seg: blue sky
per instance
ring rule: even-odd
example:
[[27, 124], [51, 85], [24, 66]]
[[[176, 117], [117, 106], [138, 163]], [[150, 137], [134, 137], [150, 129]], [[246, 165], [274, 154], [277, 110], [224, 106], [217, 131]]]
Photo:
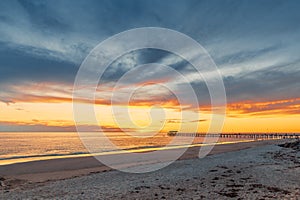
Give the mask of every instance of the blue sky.
[[[299, 24], [300, 18], [299, 10], [300, 5], [298, 1], [194, 1], [78, 1], [0, 1], [0, 70], [1, 86], [17, 82], [28, 81], [38, 82], [43, 81], [63, 81], [72, 82], [80, 64], [91, 49], [97, 44], [112, 35], [133, 28], [151, 26], [170, 28], [184, 33], [195, 39], [206, 48], [224, 74], [229, 94], [234, 96], [241, 91], [231, 89], [231, 84], [242, 84], [244, 90], [244, 84], [256, 84], [255, 89], [247, 90], [250, 94], [262, 95], [269, 90], [278, 90], [289, 96], [294, 96], [299, 90], [299, 76], [300, 28]], [[276, 91], [272, 91], [271, 97], [265, 98], [277, 98]], [[284, 92], [284, 87], [290, 91]], [[264, 84], [259, 84], [263, 80]]]
[[[203, 1], [199, 0], [171, 1], [114, 0], [106, 1], [79, 0], [71, 1], [66, 0], [62, 1], [55, 0], [51, 1], [14, 1], [2, 0], [0, 4], [0, 101], [7, 103], [15, 103], [24, 100], [25, 93], [20, 86], [48, 83], [54, 86], [47, 89], [56, 91], [64, 89], [56, 87], [57, 83], [64, 85], [72, 86], [78, 69], [83, 60], [96, 45], [110, 36], [129, 29], [143, 27], [161, 27], [173, 29], [181, 32], [193, 38], [205, 47], [218, 66], [223, 77], [229, 103], [246, 101], [265, 102], [299, 98], [300, 90], [300, 24], [300, 2], [296, 0], [282, 0], [246, 1], [222, 0]], [[121, 66], [130, 66], [134, 60], [133, 68], [137, 64], [160, 60], [168, 55], [150, 50], [148, 53], [134, 52], [120, 60], [121, 65], [115, 65], [120, 67], [114, 77], [109, 77], [112, 81], [123, 73]], [[169, 64], [183, 73], [187, 73], [189, 69], [183, 61]], [[198, 93], [199, 98], [206, 89], [202, 82], [192, 82]], [[60, 91], [65, 94], [71, 94], [70, 90]], [[294, 110], [290, 112], [299, 113]]]

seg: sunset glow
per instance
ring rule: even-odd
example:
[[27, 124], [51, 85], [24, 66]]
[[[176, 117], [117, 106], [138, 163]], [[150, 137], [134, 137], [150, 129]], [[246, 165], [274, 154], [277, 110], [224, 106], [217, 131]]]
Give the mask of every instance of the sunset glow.
[[[50, 5], [39, 7], [39, 3], [24, 3], [8, 4], [1, 9], [0, 26], [0, 131], [76, 131], [73, 113], [73, 90], [75, 79], [85, 59], [95, 47], [113, 35], [132, 28], [147, 27], [165, 27], [183, 33], [200, 44], [207, 53], [206, 57], [192, 48], [179, 49], [194, 61], [197, 57], [203, 69], [200, 74], [187, 59], [166, 50], [150, 48], [138, 49], [127, 52], [113, 61], [105, 70], [96, 88], [87, 84], [81, 89], [87, 94], [93, 94], [95, 98], [76, 98], [74, 103], [94, 105], [98, 123], [93, 122], [88, 118], [79, 125], [85, 127], [87, 131], [99, 131], [99, 125], [105, 131], [148, 131], [166, 132], [171, 130], [207, 132], [211, 121], [211, 100], [207, 80], [215, 80], [217, 74], [223, 79], [226, 96], [226, 116], [223, 132], [300, 132], [298, 123], [300, 119], [299, 50], [299, 34], [297, 20], [291, 20], [297, 13], [285, 13], [284, 10], [291, 10], [288, 4], [282, 7], [276, 5], [264, 20], [259, 19], [266, 14], [263, 6], [254, 4], [255, 14], [248, 12], [247, 6], [237, 6], [241, 11], [236, 13], [226, 12], [233, 8], [224, 4], [224, 8], [214, 3], [207, 5], [211, 9], [222, 10], [221, 14], [216, 16], [201, 10], [203, 6], [187, 7], [188, 4], [178, 3], [170, 10], [181, 10], [181, 16], [174, 21], [172, 13], [165, 12], [168, 6], [160, 5], [156, 13], [148, 12], [149, 3], [139, 3], [142, 10], [146, 9], [144, 18], [137, 22], [134, 7], [128, 7], [123, 20], [109, 11], [107, 18], [99, 17], [99, 13], [112, 9], [117, 13], [121, 12], [116, 8], [98, 6], [99, 11], [94, 10], [88, 15], [78, 15], [76, 9], [72, 11], [75, 16], [71, 17], [65, 11]], [[125, 41], [110, 46], [107, 52], [112, 54], [125, 45], [137, 41]], [[192, 96], [187, 90], [186, 83], [194, 90], [197, 101], [192, 101]], [[218, 69], [205, 68], [211, 59]], [[131, 92], [135, 88], [128, 103], [125, 96]], [[183, 95], [184, 99], [180, 102], [177, 94]], [[85, 8], [77, 4], [79, 10]], [[188, 9], [196, 9], [192, 14]], [[105, 59], [100, 56], [99, 62]], [[99, 64], [99, 68], [107, 67]], [[15, 10], [13, 15], [9, 10]], [[284, 13], [280, 17], [277, 13]], [[195, 19], [190, 21], [183, 19]]]
[[[300, 116], [299, 111], [300, 110], [299, 99], [286, 100], [254, 103], [249, 102], [245, 103], [237, 103], [229, 104], [227, 108], [227, 116], [224, 125], [223, 132], [300, 132], [298, 124]], [[0, 118], [0, 124], [2, 129], [10, 131], [8, 127], [12, 127], [11, 131], [23, 130], [24, 127], [32, 131], [75, 131], [72, 110], [72, 105], [71, 98], [60, 99], [44, 97], [44, 99], [40, 98], [40, 101], [30, 99], [23, 99], [22, 101], [9, 104], [1, 103], [0, 106], [1, 113]], [[198, 132], [205, 132], [208, 130], [210, 114], [209, 107], [199, 107], [200, 119], [197, 120], [198, 112], [194, 110], [188, 110], [184, 111], [191, 117], [189, 121], [179, 119], [181, 114], [174, 105], [174, 109], [161, 107], [157, 108], [159, 113], [164, 112], [164, 115], [159, 115], [155, 112], [150, 113], [152, 107], [150, 102], [143, 102], [143, 104], [134, 105], [129, 107], [131, 119], [135, 126], [128, 124], [126, 118], [124, 121], [120, 120], [116, 124], [112, 111], [111, 106], [105, 105], [98, 105], [94, 108], [100, 124], [91, 124], [87, 121], [85, 125], [89, 127], [91, 131], [96, 131], [98, 125], [102, 126], [103, 130], [119, 130], [120, 127], [125, 130], [132, 129], [150, 129], [165, 132], [172, 130], [176, 130], [182, 127], [182, 130], [189, 132], [189, 127], [196, 124], [200, 125], [199, 126]], [[114, 109], [121, 112], [117, 114], [127, 111], [127, 106], [122, 109], [123, 106], [118, 106]], [[122, 116], [117, 117], [122, 119]]]

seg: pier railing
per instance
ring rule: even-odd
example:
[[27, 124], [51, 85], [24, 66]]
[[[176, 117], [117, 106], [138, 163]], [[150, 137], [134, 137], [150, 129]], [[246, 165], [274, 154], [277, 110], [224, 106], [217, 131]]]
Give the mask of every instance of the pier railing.
[[273, 134], [267, 133], [266, 134], [260, 133], [225, 133], [217, 134], [193, 133], [184, 133], [172, 131], [167, 134], [170, 136], [174, 136], [193, 137], [212, 137], [231, 138], [246, 138], [265, 139], [289, 139], [287, 138], [296, 139], [300, 139], [300, 133], [271, 133]]

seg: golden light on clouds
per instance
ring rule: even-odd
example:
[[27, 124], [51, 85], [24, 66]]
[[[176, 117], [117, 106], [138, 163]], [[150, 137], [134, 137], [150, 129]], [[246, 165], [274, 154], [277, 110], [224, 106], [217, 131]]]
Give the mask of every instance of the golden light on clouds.
[[[167, 103], [160, 106], [152, 106], [151, 102], [145, 102], [141, 104], [138, 103], [127, 106], [118, 105], [113, 107], [106, 105], [95, 105], [95, 114], [99, 124], [94, 124], [87, 119], [84, 125], [93, 126], [99, 125], [116, 129], [120, 128], [124, 130], [146, 130], [151, 131], [166, 132], [170, 130], [179, 130], [189, 132], [194, 132], [196, 125], [199, 132], [206, 132], [210, 124], [210, 109], [207, 107], [200, 108], [200, 112], [193, 110], [180, 110], [176, 106], [172, 109], [170, 104]], [[253, 103], [249, 102], [243, 103], [228, 104], [227, 111], [227, 115], [224, 125], [223, 132], [300, 132], [299, 121], [300, 117], [299, 110], [299, 99], [292, 99], [288, 100]], [[18, 102], [11, 104], [0, 103], [0, 120], [2, 124], [15, 125], [41, 125], [49, 127], [53, 126], [62, 127], [69, 127], [74, 126], [72, 106], [72, 102], [63, 100], [59, 103], [50, 101], [48, 104], [46, 99], [40, 102]]]

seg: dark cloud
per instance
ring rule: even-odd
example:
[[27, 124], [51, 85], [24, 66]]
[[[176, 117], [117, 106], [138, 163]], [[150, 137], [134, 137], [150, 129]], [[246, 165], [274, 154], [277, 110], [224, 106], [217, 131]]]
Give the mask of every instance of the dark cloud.
[[64, 19], [60, 16], [58, 14], [55, 10], [50, 7], [47, 6], [47, 2], [37, 1], [24, 0], [20, 0], [18, 1], [22, 8], [25, 10], [29, 17], [29, 19], [34, 26], [35, 29], [45, 32], [49, 31], [53, 32], [57, 32], [64, 33], [67, 31], [72, 31], [72, 30], [68, 23], [64, 23]]
[[[52, 59], [48, 57], [38, 56], [26, 53], [21, 48], [17, 49], [11, 48], [6, 46], [6, 48], [0, 48], [0, 83], [14, 83], [18, 82], [21, 83], [25, 81], [42, 82], [56, 82], [73, 82], [76, 74], [79, 67], [78, 65], [67, 61]], [[51, 52], [41, 49], [31, 48], [31, 51], [39, 51], [38, 54], [46, 54], [50, 56]], [[0, 46], [4, 46], [6, 45], [0, 42]]]
[[189, 122], [204, 122], [209, 120], [205, 119], [201, 119], [199, 120], [193, 120]]
[[248, 61], [250, 61], [258, 57], [263, 57], [267, 54], [271, 52], [275, 51], [283, 47], [281, 46], [278, 45], [274, 46], [266, 47], [262, 49], [248, 50], [244, 50], [234, 53], [219, 57], [216, 57], [215, 61], [217, 65], [231, 64], [235, 64], [242, 63]]
[[[131, 28], [150, 26], [156, 26], [170, 28], [187, 34], [202, 44], [207, 48], [220, 69], [223, 76], [229, 103], [248, 100], [253, 101], [266, 101], [299, 97], [300, 80], [299, 57], [300, 46], [298, 42], [300, 38], [300, 26], [299, 1], [291, 1], [270, 0], [262, 1], [237, 1], [229, 0], [221, 1], [141, 1], [135, 0], [123, 1], [119, 0], [101, 1], [92, 0], [84, 1], [0, 1], [0, 101], [10, 103], [23, 97], [22, 91], [13, 90], [8, 86], [28, 83], [59, 82], [63, 85], [72, 85], [80, 64], [94, 46], [108, 37], [112, 35]], [[103, 77], [106, 82], [115, 82], [130, 69], [138, 65], [152, 62], [165, 63], [166, 58], [175, 56], [163, 51], [147, 49], [125, 55], [110, 66]], [[192, 81], [192, 85], [198, 97], [200, 106], [209, 105], [210, 97], [205, 83], [201, 79]], [[184, 60], [173, 59], [168, 65], [184, 75], [191, 74], [195, 72], [192, 66]], [[157, 70], [157, 75], [149, 76], [147, 70], [135, 77], [134, 83], [152, 80], [161, 80], [169, 75], [155, 69], [149, 71]], [[226, 72], [235, 66], [236, 72]], [[33, 96], [40, 99], [44, 96]], [[145, 104], [146, 100], [137, 103]], [[276, 64], [268, 64], [272, 60]], [[199, 105], [190, 105], [194, 107]]]
[[[229, 102], [250, 101], [257, 101], [259, 102], [264, 101], [268, 101], [299, 97], [300, 91], [300, 84], [299, 80], [300, 76], [300, 71], [296, 70], [288, 70], [288, 66], [286, 64], [275, 66], [269, 66], [268, 68], [251, 72], [246, 73], [239, 76], [231, 77], [225, 77], [224, 82]], [[300, 61], [293, 64], [295, 66], [300, 66]]]

